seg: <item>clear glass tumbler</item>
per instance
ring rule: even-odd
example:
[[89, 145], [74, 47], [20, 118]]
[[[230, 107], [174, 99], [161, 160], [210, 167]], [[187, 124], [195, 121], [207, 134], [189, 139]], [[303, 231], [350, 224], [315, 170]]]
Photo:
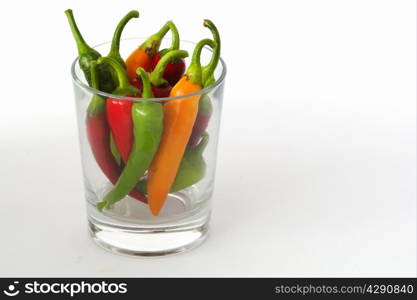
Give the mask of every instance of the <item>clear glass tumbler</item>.
[[[177, 177], [181, 176], [187, 184], [179, 185], [169, 194], [158, 216], [152, 215], [148, 205], [130, 196], [124, 198], [103, 211], [99, 211], [96, 206], [111, 189], [113, 185], [103, 172], [96, 160], [91, 147], [87, 132], [87, 108], [94, 94], [100, 95], [104, 100], [110, 97], [126, 101], [144, 101], [140, 98], [124, 97], [113, 95], [98, 91], [89, 87], [79, 66], [78, 58], [73, 62], [71, 70], [75, 97], [79, 134], [89, 229], [92, 237], [98, 245], [113, 252], [132, 255], [155, 256], [181, 252], [199, 245], [207, 236], [215, 174], [217, 148], [226, 69], [225, 63], [221, 59], [215, 71], [216, 83], [194, 94], [201, 98], [208, 97], [212, 110], [204, 137], [200, 139], [196, 147], [187, 146]], [[138, 46], [142, 43], [144, 39], [137, 38], [121, 40], [121, 56], [125, 57]], [[183, 98], [153, 98], [146, 101], [154, 101], [164, 105], [171, 101], [177, 101]], [[181, 41], [181, 48], [192, 54], [195, 44], [191, 42]], [[203, 65], [208, 62], [212, 54], [210, 49], [204, 48], [201, 58]], [[109, 48], [109, 42], [94, 47], [101, 53], [107, 53]], [[187, 66], [190, 58], [186, 58]], [[187, 101], [188, 94], [183, 100]], [[183, 162], [185, 166], [182, 170]]]

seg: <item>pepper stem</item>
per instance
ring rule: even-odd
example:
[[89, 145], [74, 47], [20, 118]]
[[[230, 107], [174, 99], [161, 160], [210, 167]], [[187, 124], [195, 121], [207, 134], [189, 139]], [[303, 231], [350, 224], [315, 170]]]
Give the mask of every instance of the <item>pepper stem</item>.
[[171, 62], [175, 61], [179, 59], [188, 57], [188, 52], [183, 50], [171, 50], [159, 60], [157, 64], [154, 69], [150, 75], [150, 81], [153, 86], [158, 87], [169, 84], [168, 83], [168, 81], [163, 78], [163, 75], [165, 70], [168, 63]]
[[[88, 114], [93, 115], [102, 114], [105, 110], [105, 106], [103, 102], [103, 99], [97, 94], [93, 94], [93, 96], [87, 109]], [[91, 67], [90, 71], [91, 77], [91, 87], [97, 90], [99, 89], [99, 80], [98, 76], [97, 63], [96, 61], [92, 61], [90, 65]]]
[[99, 89], [99, 82], [97, 68], [97, 63], [96, 61], [92, 61], [90, 64], [91, 68], [91, 87], [94, 89]]
[[138, 75], [141, 77], [143, 89], [142, 94], [142, 98], [153, 98], [154, 96], [152, 92], [151, 85], [148, 73], [142, 68], [137, 68], [136, 71], [137, 75]]
[[124, 67], [125, 67], [125, 63], [119, 52], [120, 46], [120, 41], [122, 32], [127, 23], [133, 18], [138, 18], [140, 13], [136, 10], [132, 10], [123, 17], [119, 22], [115, 30], [112, 41], [110, 50], [108, 55], [107, 56], [112, 58], [116, 60]]
[[202, 77], [202, 73], [201, 62], [200, 58], [203, 47], [207, 45], [214, 49], [216, 45], [216, 44], [213, 40], [209, 39], [204, 39], [200, 41], [199, 41], [197, 45], [195, 47], [193, 53], [191, 62], [188, 68], [187, 67], [186, 75], [191, 82], [198, 85], [203, 86]]
[[100, 57], [97, 62], [100, 64], [105, 63], [109, 65], [115, 72], [117, 77], [118, 85], [117, 89], [112, 93], [116, 94], [123, 95], [129, 94], [130, 95], [135, 95], [138, 91], [136, 88], [130, 85], [126, 72], [126, 71], [120, 63], [118, 63], [115, 59], [108, 57]]
[[[175, 26], [172, 21], [167, 21], [161, 29], [156, 33], [152, 35], [141, 45], [138, 47], [148, 53], [151, 57], [154, 57], [158, 51], [162, 40], [168, 31], [173, 29], [177, 31]], [[178, 48], [179, 46], [179, 37], [177, 41], [178, 43]], [[173, 42], [174, 44], [174, 40], [173, 38]]]
[[213, 75], [219, 61], [221, 49], [221, 42], [219, 32], [215, 25], [214, 24], [211, 20], [205, 19], [203, 23], [205, 27], [209, 28], [212, 33], [213, 37], [213, 39], [216, 43], [216, 47], [214, 48], [213, 49], [213, 53], [209, 63], [206, 66], [202, 67], [202, 74], [204, 86], [206, 87], [210, 85], [215, 82], [214, 76]]
[[171, 32], [171, 39], [172, 37], [171, 45], [170, 47], [162, 50], [160, 52], [161, 57], [162, 57], [170, 51], [174, 50], [178, 50], [180, 45], [180, 41], [179, 34], [178, 30], [176, 26], [172, 21], [168, 21], [167, 24], [168, 25]]
[[80, 55], [84, 54], [91, 51], [97, 52], [93, 49], [87, 44], [79, 30], [74, 18], [73, 13], [71, 9], [67, 9], [64, 13], [66, 14], [73, 36], [76, 42], [78, 53]]

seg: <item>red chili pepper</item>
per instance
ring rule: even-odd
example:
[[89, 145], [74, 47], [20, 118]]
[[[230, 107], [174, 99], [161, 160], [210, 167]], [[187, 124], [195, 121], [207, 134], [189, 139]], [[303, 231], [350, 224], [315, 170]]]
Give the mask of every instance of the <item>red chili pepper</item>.
[[[171, 89], [172, 88], [171, 85], [167, 85], [163, 87], [154, 88], [156, 87], [151, 86], [152, 92], [155, 98], [161, 98], [168, 97]], [[132, 85], [137, 88], [139, 89], [139, 97], [141, 97], [141, 95], [143, 88], [143, 84], [140, 78], [138, 77], [132, 81]]]
[[[108, 98], [106, 103], [107, 117], [116, 146], [122, 159], [126, 164], [133, 144], [133, 123], [131, 117], [131, 113], [132, 101], [126, 100], [121, 100], [112, 98]], [[115, 60], [108, 57], [103, 57], [98, 60], [98, 63], [107, 63], [114, 71], [118, 80], [118, 86], [112, 94], [123, 96], [137, 96], [138, 90], [129, 83], [125, 69]]]
[[[87, 135], [94, 156], [99, 166], [108, 179], [113, 183], [117, 181], [120, 173], [120, 170], [109, 148], [110, 141], [110, 132], [105, 114], [104, 101], [101, 108], [101, 104], [96, 103], [97, 100], [93, 99], [90, 104], [87, 113], [86, 123], [87, 127]], [[104, 111], [99, 111], [93, 112], [91, 106]], [[103, 99], [98, 100], [103, 101]]]
[[[173, 86], [180, 80], [184, 73], [186, 68], [185, 60], [183, 59], [179, 59], [175, 61], [168, 63], [165, 69], [163, 74], [163, 78], [167, 80], [171, 86]], [[162, 57], [161, 53], [165, 55], [162, 50], [161, 52], [157, 53], [153, 60], [153, 67], [155, 68], [158, 63]]]
[[[186, 66], [185, 62], [183, 58], [179, 58], [169, 62], [166, 66], [162, 76], [166, 80], [167, 80], [170, 85], [173, 86], [178, 82], [185, 72]], [[164, 56], [168, 53], [173, 50], [179, 50], [180, 42], [179, 34], [175, 24], [172, 23], [170, 28], [172, 35], [172, 42], [170, 48], [164, 49], [158, 52], [153, 58], [152, 63], [153, 69], [155, 68], [163, 56]]]
[[[94, 158], [102, 171], [112, 184], [116, 183], [121, 173], [120, 168], [113, 156], [110, 150], [110, 130], [107, 122], [105, 110], [105, 101], [101, 96], [94, 94], [87, 110], [86, 122], [87, 132], [87, 136]], [[94, 60], [91, 64], [91, 77], [92, 87], [96, 89], [98, 88], [98, 79], [96, 65], [97, 65]], [[147, 204], [147, 198], [136, 190], [131, 190], [130, 196]]]
[[[107, 117], [113, 134], [116, 146], [119, 151], [121, 157], [124, 162], [127, 162], [133, 142], [133, 134], [132, 136], [133, 124], [131, 118], [130, 118], [132, 102], [127, 100], [120, 100], [116, 99], [108, 98], [106, 104]], [[122, 96], [128, 96], [127, 94]]]
[[[153, 95], [157, 98], [168, 97], [172, 88], [171, 84], [163, 78], [164, 71], [169, 63], [175, 60], [182, 59], [188, 56], [188, 52], [181, 50], [171, 50], [163, 56], [163, 57], [158, 63], [155, 68], [149, 76]], [[143, 90], [143, 86], [141, 78], [137, 77], [134, 82], [134, 86], [138, 88], [139, 90]]]
[[192, 148], [197, 147], [201, 138], [203, 132], [207, 129], [212, 113], [212, 106], [211, 101], [208, 95], [204, 94], [200, 99], [198, 112], [195, 123], [194, 122], [192, 133], [188, 142], [188, 145]]

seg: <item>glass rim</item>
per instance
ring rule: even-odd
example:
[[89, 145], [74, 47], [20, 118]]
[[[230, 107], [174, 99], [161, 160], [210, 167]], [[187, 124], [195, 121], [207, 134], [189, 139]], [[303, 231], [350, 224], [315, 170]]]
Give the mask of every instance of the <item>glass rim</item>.
[[[109, 98], [121, 100], [140, 101], [158, 101], [158, 102], [171, 100], [182, 99], [195, 96], [202, 95], [217, 87], [224, 82], [227, 70], [224, 60], [220, 56], [219, 61], [222, 67], [222, 70], [219, 78], [212, 84], [207, 87], [200, 90], [196, 92], [179, 96], [173, 97], [152, 98], [148, 98], [132, 97], [116, 95], [98, 90], [91, 87], [82, 81], [77, 75], [75, 70], [77, 63], [79, 60], [79, 56], [77, 56], [71, 65], [71, 73], [73, 81], [77, 85], [93, 94], [99, 95], [105, 98]], [[134, 40], [147, 39], [142, 37], [133, 37], [131, 38], [127, 38], [121, 39], [121, 41]], [[94, 49], [101, 46], [112, 43], [108, 41], [93, 46]], [[180, 40], [183, 42], [191, 44], [196, 45], [197, 43], [186, 40]], [[212, 49], [206, 46], [203, 47], [212, 52]]]

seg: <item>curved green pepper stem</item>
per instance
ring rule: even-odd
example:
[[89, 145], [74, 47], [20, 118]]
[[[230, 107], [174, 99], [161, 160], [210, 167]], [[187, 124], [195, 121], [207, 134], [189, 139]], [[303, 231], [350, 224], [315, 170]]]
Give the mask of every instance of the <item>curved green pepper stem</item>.
[[85, 54], [89, 52], [98, 52], [89, 46], [85, 41], [82, 35], [79, 30], [74, 18], [73, 13], [71, 9], [67, 9], [64, 13], [66, 14], [72, 33], [76, 42], [79, 55]]
[[219, 33], [216, 27], [213, 22], [207, 19], [205, 19], [203, 25], [208, 28], [209, 28], [212, 33], [213, 37], [213, 39], [216, 43], [217, 44], [215, 48], [213, 48], [213, 53], [211, 58], [209, 64], [203, 67], [202, 68], [202, 74], [204, 86], [205, 88], [215, 82], [214, 76], [214, 72], [216, 68], [220, 58], [221, 46], [221, 42]]
[[163, 78], [163, 75], [165, 70], [168, 63], [171, 62], [175, 61], [179, 59], [188, 57], [188, 52], [183, 50], [171, 50], [159, 60], [157, 64], [154, 69], [150, 75], [150, 81], [153, 86], [158, 87], [169, 84], [168, 83], [168, 81]]
[[102, 57], [97, 60], [98, 64], [102, 64], [104, 63], [109, 65], [114, 71], [117, 77], [118, 85], [113, 94], [120, 95], [132, 95], [132, 96], [136, 95], [138, 91], [135, 87], [131, 86], [127, 76], [126, 71], [115, 59], [108, 57]]
[[136, 71], [136, 72], [140, 77], [142, 81], [143, 90], [142, 93], [142, 98], [153, 98], [154, 96], [152, 92], [151, 86], [148, 73], [142, 68], [138, 68]]
[[216, 43], [213, 40], [209, 39], [204, 39], [200, 41], [199, 41], [195, 47], [193, 53], [191, 62], [185, 74], [192, 83], [197, 84], [201, 86], [203, 86], [202, 77], [202, 71], [201, 62], [200, 58], [203, 47], [207, 45], [214, 49], [216, 47]]
[[178, 31], [175, 25], [172, 21], [167, 21], [161, 29], [156, 33], [150, 36], [143, 44], [139, 46], [139, 48], [145, 51], [152, 57], [154, 57], [158, 51], [162, 40], [168, 31], [171, 30], [173, 34], [173, 36], [171, 48], [176, 49], [180, 48], [179, 47], [179, 38]]
[[112, 41], [110, 50], [107, 56], [112, 58], [116, 60], [124, 67], [125, 67], [125, 63], [119, 52], [120, 46], [120, 41], [122, 32], [127, 23], [133, 18], [138, 18], [140, 13], [136, 10], [132, 10], [123, 17], [118, 24], [115, 30]]
[[[91, 115], [97, 115], [105, 112], [105, 106], [102, 98], [97, 94], [93, 94], [93, 96], [87, 109], [87, 113]], [[90, 71], [91, 75], [91, 87], [98, 90], [99, 86], [98, 70], [96, 61], [92, 61], [91, 63], [91, 67]]]
[[167, 23], [170, 29], [171, 33], [171, 39], [172, 39], [170, 47], [162, 50], [160, 52], [161, 57], [162, 57], [170, 51], [175, 50], [179, 50], [180, 42], [179, 34], [178, 30], [176, 26], [172, 21], [168, 21]]

